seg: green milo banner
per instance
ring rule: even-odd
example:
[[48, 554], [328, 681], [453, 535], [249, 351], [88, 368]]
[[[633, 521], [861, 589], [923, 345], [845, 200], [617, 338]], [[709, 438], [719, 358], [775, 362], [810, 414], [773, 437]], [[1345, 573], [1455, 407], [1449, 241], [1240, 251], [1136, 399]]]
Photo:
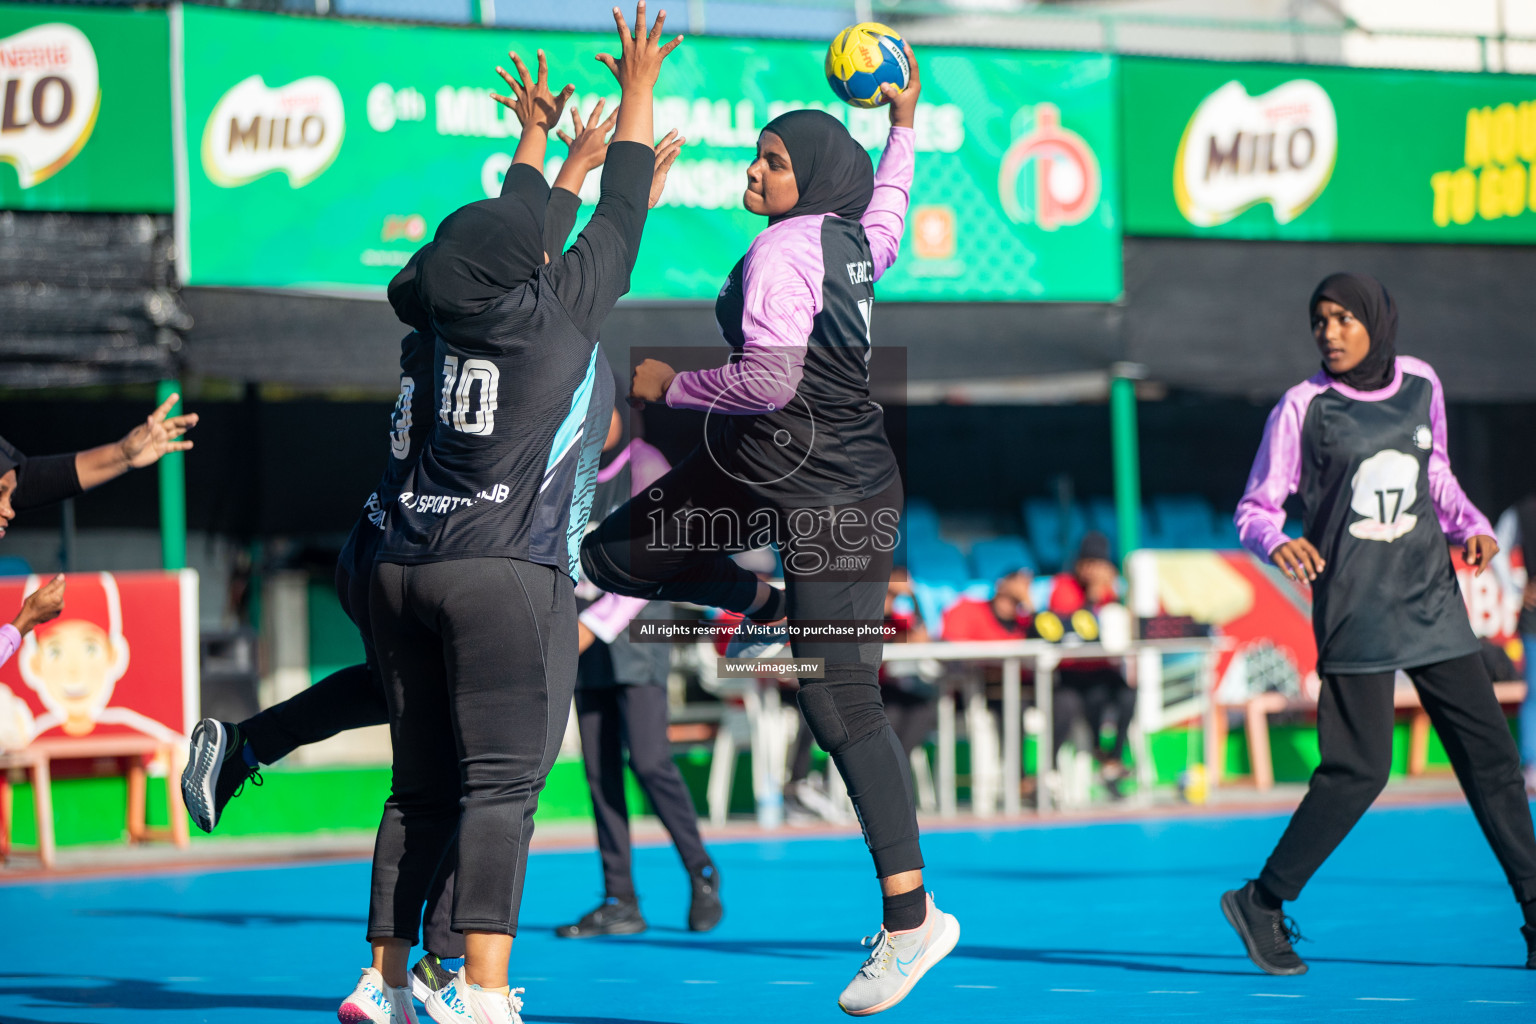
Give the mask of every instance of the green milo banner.
[[[554, 88], [572, 82], [583, 113], [599, 98], [617, 103], [617, 84], [593, 55], [616, 47], [613, 36], [378, 25], [258, 15], [188, 5], [182, 12], [187, 167], [183, 273], [190, 284], [356, 290], [376, 293], [456, 206], [497, 194], [520, 132], [515, 118], [488, 96], [512, 48], [532, 67], [536, 48], [547, 51]], [[1115, 300], [1121, 292], [1116, 63], [1109, 57], [928, 48], [919, 53], [925, 86], [917, 120], [917, 169], [902, 257], [879, 284], [882, 298], [913, 300]], [[630, 297], [660, 300], [709, 300], [765, 222], [740, 207], [760, 127], [783, 110], [814, 105], [835, 114], [877, 156], [887, 133], [886, 111], [857, 111], [835, 100], [823, 76], [824, 44], [691, 37], [667, 60], [657, 91], [657, 135], [677, 127], [688, 140], [648, 226]], [[552, 181], [566, 147], [552, 139], [547, 170]], [[597, 196], [596, 172], [583, 193], [589, 205]]]
[[165, 13], [49, 6], [0, 4], [0, 209], [135, 212], [171, 212], [173, 198], [169, 23]]
[[1133, 234], [1342, 241], [1536, 243], [1536, 78], [1524, 76], [1209, 63], [1128, 58], [1121, 65], [1126, 173], [1125, 230]]

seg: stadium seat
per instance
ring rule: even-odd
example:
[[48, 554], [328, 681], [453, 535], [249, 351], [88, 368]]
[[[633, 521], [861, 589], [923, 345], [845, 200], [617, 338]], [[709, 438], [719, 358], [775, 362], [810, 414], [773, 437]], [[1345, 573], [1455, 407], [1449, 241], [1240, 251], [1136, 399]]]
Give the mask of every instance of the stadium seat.
[[0, 577], [24, 576], [29, 575], [32, 571], [28, 562], [23, 558], [12, 556], [0, 556]]
[[996, 538], [978, 541], [973, 544], [970, 557], [974, 579], [994, 582], [1004, 574], [1023, 567], [1033, 572], [1037, 567], [1037, 563], [1029, 544], [1020, 536], [1002, 536]]
[[903, 535], [912, 539], [937, 540], [939, 536], [939, 517], [931, 503], [919, 498], [909, 498], [903, 515], [901, 526]]
[[1088, 528], [1082, 510], [1075, 505], [1069, 507], [1064, 521], [1062, 505], [1052, 498], [1034, 498], [1024, 500], [1022, 510], [1029, 540], [1037, 557], [1039, 568], [1046, 571], [1055, 571], [1070, 561]]
[[1157, 527], [1156, 544], [1150, 546], [1169, 548], [1206, 548], [1215, 546], [1215, 533], [1213, 529], [1213, 510], [1205, 498], [1197, 495], [1155, 497], [1151, 503]]

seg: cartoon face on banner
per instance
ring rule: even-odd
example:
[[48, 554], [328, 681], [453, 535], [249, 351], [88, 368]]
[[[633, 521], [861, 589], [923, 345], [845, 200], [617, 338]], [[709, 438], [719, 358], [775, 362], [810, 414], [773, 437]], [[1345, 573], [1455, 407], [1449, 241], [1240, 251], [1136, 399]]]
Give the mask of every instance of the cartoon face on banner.
[[[36, 693], [46, 709], [43, 729], [57, 723], [68, 736], [83, 736], [92, 732], [129, 664], [129, 647], [122, 634], [120, 599], [117, 584], [109, 573], [76, 577], [66, 581], [67, 605], [61, 617], [37, 627], [24, 639], [17, 664], [25, 683]], [[35, 591], [43, 581], [37, 575], [28, 578], [27, 593]]]
[[[178, 743], [197, 717], [196, 576], [191, 573], [89, 573], [67, 575], [63, 613], [30, 632], [10, 662], [0, 668], [0, 749], [15, 748], [39, 738], [54, 740], [138, 733]], [[0, 583], [0, 607], [12, 608], [47, 580], [34, 575], [21, 581]]]

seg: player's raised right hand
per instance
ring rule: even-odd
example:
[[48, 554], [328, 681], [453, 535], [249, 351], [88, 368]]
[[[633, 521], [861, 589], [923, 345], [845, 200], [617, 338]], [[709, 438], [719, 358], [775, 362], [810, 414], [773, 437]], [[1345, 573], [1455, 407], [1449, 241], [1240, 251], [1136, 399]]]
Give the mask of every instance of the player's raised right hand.
[[653, 26], [647, 32], [645, 0], [638, 0], [635, 25], [632, 33], [619, 7], [613, 9], [621, 46], [621, 54], [617, 58], [607, 53], [599, 53], [596, 58], [607, 66], [617, 79], [622, 90], [649, 89], [654, 86], [664, 60], [681, 42], [683, 37], [679, 35], [664, 45], [660, 44], [666, 14], [664, 10], [659, 13]]

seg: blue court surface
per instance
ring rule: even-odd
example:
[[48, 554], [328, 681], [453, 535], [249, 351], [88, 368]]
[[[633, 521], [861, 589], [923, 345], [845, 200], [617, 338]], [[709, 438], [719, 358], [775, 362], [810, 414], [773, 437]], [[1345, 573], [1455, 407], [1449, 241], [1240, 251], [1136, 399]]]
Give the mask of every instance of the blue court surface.
[[[1151, 1020], [1222, 1021], [1530, 1021], [1536, 1018], [1536, 972], [1524, 971], [1519, 911], [1464, 805], [1374, 810], [1326, 866], [1293, 910], [1310, 941], [1300, 946], [1313, 971], [1301, 978], [1271, 978], [1252, 969], [1217, 908], [1219, 893], [1256, 871], [1285, 822], [1278, 816], [1211, 816], [930, 833], [925, 840], [929, 885], [963, 924], [960, 946], [885, 1021]], [[270, 1022], [329, 1021], [366, 961], [364, 930], [369, 868], [365, 862], [328, 863], [0, 885], [0, 1022], [45, 1022]], [[513, 966], [530, 1024], [708, 1024], [716, 1021], [840, 1021], [834, 999], [863, 959], [857, 939], [875, 928], [879, 904], [866, 852], [857, 836], [716, 843], [727, 913], [721, 928], [704, 936], [685, 931], [686, 881], [669, 847], [639, 850], [636, 872], [652, 929], [641, 936], [579, 942], [556, 940], [550, 929], [592, 906], [600, 890], [594, 852], [539, 852], [532, 861]]]

